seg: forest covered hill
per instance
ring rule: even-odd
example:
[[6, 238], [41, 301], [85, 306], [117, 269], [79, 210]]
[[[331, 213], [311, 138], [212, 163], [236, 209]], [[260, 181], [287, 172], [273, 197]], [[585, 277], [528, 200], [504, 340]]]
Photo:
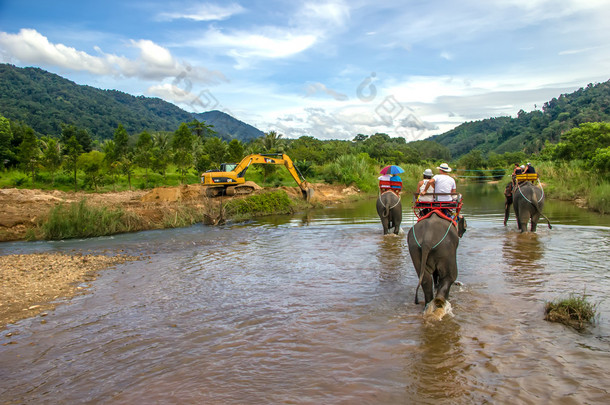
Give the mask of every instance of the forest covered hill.
[[536, 110], [528, 112], [521, 110], [515, 118], [505, 116], [485, 119], [477, 121], [467, 122], [445, 133], [429, 138], [429, 140], [437, 142], [446, 147], [451, 151], [452, 158], [458, 158], [468, 153], [474, 149], [478, 149], [485, 155], [492, 151], [498, 154], [521, 151], [527, 154], [537, 153], [541, 151], [547, 141], [557, 143], [560, 139], [561, 134], [586, 122], [593, 122], [610, 121], [610, 81], [597, 84], [591, 84], [572, 93], [564, 94], [544, 103], [541, 110]]
[[238, 139], [245, 142], [263, 136], [263, 132], [256, 128], [220, 111], [210, 111], [198, 114], [190, 113], [172, 104], [157, 98], [134, 96], [115, 90], [103, 90], [84, 85], [79, 85], [67, 79], [38, 68], [21, 68], [6, 64], [0, 64], [0, 114], [13, 121], [21, 121], [31, 127], [40, 135], [61, 135], [62, 124], [74, 125], [79, 128], [87, 129], [92, 137], [99, 140], [112, 139], [115, 130], [120, 123], [129, 133], [138, 133], [145, 130], [153, 132], [160, 131], [174, 131], [184, 122], [189, 122], [195, 119], [214, 126], [214, 130], [220, 138], [225, 140]]

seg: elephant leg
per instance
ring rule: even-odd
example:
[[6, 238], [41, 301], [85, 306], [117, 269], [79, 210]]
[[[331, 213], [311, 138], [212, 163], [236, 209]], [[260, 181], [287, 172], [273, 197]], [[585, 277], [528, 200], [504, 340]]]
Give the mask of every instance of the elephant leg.
[[539, 220], [540, 214], [536, 213], [538, 214], [534, 214], [531, 219], [531, 232], [536, 232], [536, 230], [537, 224]]
[[[452, 285], [455, 281], [455, 277], [449, 275], [452, 274], [457, 274], [457, 266], [453, 264], [454, 269], [449, 271], [445, 276], [445, 277], [440, 280], [440, 284], [438, 290], [437, 288], [435, 300], [440, 301], [442, 306], [443, 303], [449, 299], [449, 295], [450, 289]], [[438, 307], [438, 302], [437, 305]]]

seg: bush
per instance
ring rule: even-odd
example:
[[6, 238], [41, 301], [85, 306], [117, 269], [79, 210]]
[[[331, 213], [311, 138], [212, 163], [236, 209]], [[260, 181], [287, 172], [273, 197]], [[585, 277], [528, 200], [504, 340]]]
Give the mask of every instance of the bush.
[[547, 302], [545, 309], [545, 320], [562, 323], [578, 330], [583, 330], [586, 324], [592, 322], [596, 314], [596, 309], [597, 305], [592, 304], [587, 301], [583, 292], [583, 296], [574, 296], [572, 293], [568, 299], [561, 299], [551, 302]]
[[84, 199], [77, 203], [73, 203], [68, 206], [61, 204], [53, 208], [49, 214], [48, 219], [40, 225], [41, 234], [43, 239], [56, 240], [73, 238], [90, 237], [100, 236], [128, 232], [138, 229], [139, 219], [135, 214], [127, 213], [120, 209], [108, 210], [106, 207], [100, 208], [87, 205], [86, 200]]
[[227, 216], [234, 219], [241, 219], [274, 214], [289, 214], [293, 212], [294, 204], [284, 191], [275, 191], [249, 196], [242, 199], [233, 199], [226, 203], [224, 209]]

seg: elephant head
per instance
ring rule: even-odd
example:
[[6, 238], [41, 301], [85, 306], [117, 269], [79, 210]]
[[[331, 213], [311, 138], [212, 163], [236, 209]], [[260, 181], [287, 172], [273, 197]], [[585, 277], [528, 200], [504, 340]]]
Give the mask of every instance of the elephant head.
[[378, 199], [376, 205], [377, 212], [380, 218], [383, 228], [384, 235], [388, 234], [389, 229], [393, 228], [394, 234], [399, 234], [400, 230], [400, 226], [402, 219], [402, 206], [400, 196], [392, 192], [388, 191], [381, 194]]
[[542, 189], [527, 181], [525, 182], [517, 183], [513, 190], [513, 205], [516, 218], [518, 223], [518, 227], [521, 232], [526, 232], [528, 223], [531, 221], [530, 232], [535, 232], [540, 217], [543, 217], [547, 222], [550, 230], [552, 228], [550, 221], [542, 213], [544, 202], [544, 194]]
[[[430, 217], [422, 219], [411, 228], [408, 234], [408, 245], [413, 264], [419, 277], [419, 280], [415, 295], [415, 303], [418, 304], [418, 291], [420, 284], [424, 292], [426, 305], [434, 299], [435, 307], [442, 307], [449, 298], [449, 290], [457, 278], [458, 273], [456, 255], [459, 239], [458, 231], [453, 223], [436, 215], [431, 215]], [[465, 220], [462, 227], [465, 229]]]

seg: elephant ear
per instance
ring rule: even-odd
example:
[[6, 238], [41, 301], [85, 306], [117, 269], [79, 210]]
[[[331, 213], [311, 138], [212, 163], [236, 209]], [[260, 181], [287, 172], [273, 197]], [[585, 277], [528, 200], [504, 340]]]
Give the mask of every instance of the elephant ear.
[[466, 220], [463, 216], [458, 218], [458, 236], [461, 238], [466, 231], [467, 226], [466, 221]]

